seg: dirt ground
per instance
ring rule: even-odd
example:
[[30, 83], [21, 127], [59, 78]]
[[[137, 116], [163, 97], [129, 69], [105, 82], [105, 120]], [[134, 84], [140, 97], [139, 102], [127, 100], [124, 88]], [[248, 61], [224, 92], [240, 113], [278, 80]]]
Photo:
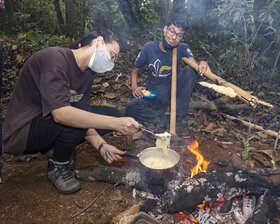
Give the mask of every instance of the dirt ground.
[[[110, 184], [103, 182], [94, 182], [92, 183], [82, 182], [82, 189], [77, 193], [70, 195], [65, 195], [58, 193], [52, 185], [47, 181], [47, 161], [43, 155], [39, 154], [16, 157], [12, 155], [4, 154], [1, 159], [4, 165], [2, 172], [2, 184], [0, 184], [0, 223], [6, 224], [23, 223], [21, 224], [60, 223], [77, 223], [88, 224], [101, 223], [99, 224], [111, 223], [112, 218], [125, 210], [131, 206], [132, 198], [132, 189], [129, 189], [124, 186], [113, 186], [108, 189], [84, 212], [74, 218], [70, 217], [87, 206]], [[195, 156], [189, 152], [186, 146], [194, 139], [199, 140], [199, 148], [206, 160], [211, 162], [208, 168], [208, 172], [214, 169], [225, 169], [232, 170], [233, 166], [242, 166], [236, 163], [234, 157], [244, 149], [241, 143], [236, 141], [233, 137], [225, 136], [221, 137], [193, 129], [193, 136], [191, 139], [185, 138], [182, 131], [177, 141], [171, 144], [171, 148], [178, 152], [181, 157], [178, 166], [182, 167], [188, 172], [196, 163]], [[106, 136], [105, 139], [122, 150], [130, 150], [139, 151], [154, 144], [153, 140], [144, 136], [144, 137], [134, 141], [130, 138], [112, 133]], [[101, 165], [107, 165], [98, 154], [86, 143], [78, 147], [76, 169], [93, 169]], [[131, 166], [131, 160], [127, 158], [120, 162], [116, 162], [110, 165], [116, 167], [127, 167]], [[272, 147], [268, 143], [252, 142], [250, 146], [265, 148]]]

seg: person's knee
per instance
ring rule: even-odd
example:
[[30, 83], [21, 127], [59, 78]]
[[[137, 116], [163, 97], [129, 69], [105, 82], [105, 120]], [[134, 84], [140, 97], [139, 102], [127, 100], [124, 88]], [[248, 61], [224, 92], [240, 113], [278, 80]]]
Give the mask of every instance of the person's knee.
[[182, 73], [181, 80], [179, 78], [179, 81], [185, 82], [183, 81], [189, 82], [193, 82], [195, 83], [197, 81], [198, 77], [197, 72], [195, 70], [188, 66], [187, 66], [183, 69]]
[[108, 113], [108, 115], [115, 117], [121, 117], [121, 112], [116, 108], [112, 107], [108, 107], [107, 109]]
[[74, 144], [81, 142], [84, 137], [85, 137], [88, 130], [89, 129], [77, 128], [65, 126], [64, 130], [63, 131], [60, 135], [61, 138], [67, 139], [67, 141], [71, 141]]
[[137, 98], [133, 98], [126, 106], [126, 116], [131, 116], [138, 112], [139, 110], [139, 106], [142, 104], [139, 104], [140, 99]]

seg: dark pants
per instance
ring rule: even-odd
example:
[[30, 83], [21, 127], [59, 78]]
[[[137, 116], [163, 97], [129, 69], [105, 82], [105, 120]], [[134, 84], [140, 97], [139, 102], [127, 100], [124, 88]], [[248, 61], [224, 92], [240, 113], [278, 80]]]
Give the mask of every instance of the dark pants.
[[[25, 154], [31, 154], [40, 152], [44, 154], [52, 148], [54, 149], [53, 159], [60, 162], [69, 161], [71, 156], [77, 145], [83, 142], [88, 129], [75, 128], [68, 126], [62, 125], [57, 123], [52, 119], [43, 119], [41, 114], [33, 119], [29, 130], [29, 134]], [[111, 116], [120, 117], [120, 112], [116, 109], [111, 107], [101, 106], [90, 106], [89, 104], [81, 102], [76, 102], [71, 105], [75, 107], [87, 111], [94, 113]], [[100, 135], [104, 135], [110, 132], [110, 130], [96, 130]]]
[[[170, 107], [171, 95], [171, 79], [170, 81], [155, 85], [147, 83], [146, 88], [149, 90], [157, 91], [158, 95], [154, 99], [150, 99], [134, 98], [127, 104], [126, 109], [126, 115], [132, 117], [140, 122], [152, 122], [160, 109]], [[176, 113], [178, 118], [183, 117], [187, 114], [189, 104], [193, 88], [195, 86], [197, 79], [197, 74], [191, 67], [185, 67], [177, 76], [177, 88], [176, 109]]]

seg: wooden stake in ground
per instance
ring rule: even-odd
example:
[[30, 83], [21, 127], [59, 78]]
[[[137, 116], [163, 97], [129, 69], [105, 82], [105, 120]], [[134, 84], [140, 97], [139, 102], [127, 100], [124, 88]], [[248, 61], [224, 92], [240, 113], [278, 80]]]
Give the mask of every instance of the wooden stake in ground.
[[171, 91], [171, 100], [170, 117], [170, 133], [172, 136], [176, 135], [176, 96], [177, 72], [177, 47], [175, 48], [173, 48], [172, 61], [172, 74]]

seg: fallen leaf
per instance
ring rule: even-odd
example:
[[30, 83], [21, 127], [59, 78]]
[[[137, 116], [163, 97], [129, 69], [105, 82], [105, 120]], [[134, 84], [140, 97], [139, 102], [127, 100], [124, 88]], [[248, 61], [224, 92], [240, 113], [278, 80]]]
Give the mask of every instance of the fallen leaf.
[[133, 140], [139, 139], [143, 138], [143, 133], [141, 132], [137, 132], [133, 134], [132, 137]]
[[212, 123], [209, 123], [205, 130], [210, 131], [217, 127], [217, 125], [216, 124], [211, 122]]
[[109, 73], [105, 75], [104, 74], [105, 79], [109, 79], [113, 77], [114, 75], [115, 77], [115, 74]]
[[261, 150], [259, 151], [265, 154], [271, 158], [272, 158], [272, 150]]
[[16, 59], [18, 63], [22, 63], [24, 61], [24, 57], [22, 55], [18, 54], [17, 56], [16, 54]]
[[92, 85], [92, 91], [91, 92], [95, 93], [99, 92], [104, 93], [106, 88], [102, 85]]
[[253, 162], [254, 161], [249, 160], [245, 160], [247, 161], [244, 161], [244, 166], [245, 166], [247, 170], [251, 170], [254, 169], [255, 165]]
[[214, 130], [210, 131], [212, 132], [210, 133], [214, 135], [215, 133], [215, 135], [224, 136], [225, 130], [223, 127], [222, 128], [218, 128]]
[[273, 166], [270, 160], [267, 159], [264, 155], [260, 154], [256, 154], [251, 157], [256, 160], [262, 164], [266, 167], [271, 167]]
[[[272, 159], [273, 155], [272, 157], [273, 152], [272, 148], [271, 150], [260, 150], [260, 152], [261, 152], [268, 156]], [[274, 159], [277, 160], [274, 162], [276, 162], [280, 161], [280, 154], [277, 150], [275, 153]]]
[[109, 83], [107, 82], [106, 82], [101, 85], [105, 87], [105, 88], [109, 87]]
[[122, 199], [121, 191], [119, 190], [114, 190], [110, 195], [110, 199], [113, 201], [121, 201]]
[[94, 83], [100, 83], [102, 81], [102, 77], [98, 77], [94, 79]]
[[108, 99], [112, 99], [116, 98], [116, 94], [114, 93], [107, 93], [109, 94], [105, 94], [104, 97]]

